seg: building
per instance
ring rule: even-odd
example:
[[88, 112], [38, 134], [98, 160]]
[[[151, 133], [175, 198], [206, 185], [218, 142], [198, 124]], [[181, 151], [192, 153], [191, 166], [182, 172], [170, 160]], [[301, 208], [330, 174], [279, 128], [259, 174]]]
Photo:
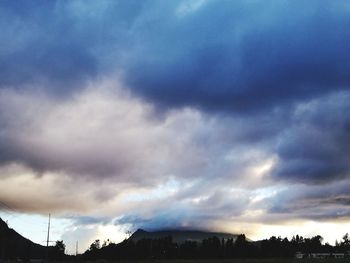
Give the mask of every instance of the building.
[[345, 254], [343, 253], [306, 253], [298, 252], [295, 254], [295, 258], [298, 259], [308, 258], [317, 259], [328, 259], [332, 258], [341, 259], [345, 257]]

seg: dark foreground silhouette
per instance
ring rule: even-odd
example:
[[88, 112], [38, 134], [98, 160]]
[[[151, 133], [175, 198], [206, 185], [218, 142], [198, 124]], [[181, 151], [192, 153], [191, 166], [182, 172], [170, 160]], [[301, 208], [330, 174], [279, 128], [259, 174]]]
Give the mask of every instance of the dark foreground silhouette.
[[221, 233], [216, 233], [197, 231], [166, 231], [148, 232], [141, 230], [136, 231], [131, 237], [118, 244], [112, 243], [107, 240], [101, 244], [99, 240], [97, 240], [91, 244], [88, 250], [81, 255], [75, 256], [69, 256], [64, 254], [65, 248], [63, 241], [57, 241], [54, 246], [45, 247], [34, 243], [20, 235], [14, 230], [8, 227], [6, 223], [0, 219], [0, 261], [13, 260], [20, 260], [25, 262], [35, 259], [58, 261], [76, 260], [99, 260], [101, 259], [114, 261], [121, 260], [186, 259], [193, 259], [197, 260], [206, 259], [224, 259], [247, 258], [253, 259], [272, 258], [294, 258], [297, 252], [306, 257], [314, 253], [325, 253], [329, 255], [340, 253], [345, 257], [349, 256], [350, 248], [350, 242], [348, 234], [344, 235], [343, 239], [334, 246], [327, 244], [322, 244], [322, 237], [318, 235], [311, 238], [304, 238], [298, 235], [289, 240], [287, 238], [273, 237], [263, 240], [254, 242], [247, 239], [244, 234], [236, 235]]
[[[180, 243], [174, 241], [172, 235], [161, 237], [158, 234], [148, 235], [154, 238], [130, 238], [118, 244], [110, 243], [106, 241], [101, 245], [99, 240], [96, 240], [82, 256], [84, 259], [89, 260], [103, 259], [110, 260], [173, 259], [209, 259], [220, 258], [224, 259], [239, 258], [294, 258], [297, 252], [305, 257], [311, 257], [312, 254], [323, 255], [328, 254], [328, 257], [333, 257], [333, 254], [341, 254], [345, 257], [348, 256], [348, 251], [350, 251], [350, 244], [348, 234], [344, 235], [343, 241], [334, 246], [327, 244], [322, 244], [322, 237], [318, 235], [311, 238], [304, 238], [298, 235], [289, 240], [286, 238], [276, 237], [254, 242], [247, 240], [244, 234], [237, 235], [231, 238], [220, 238], [214, 235], [200, 241], [186, 240]], [[210, 233], [205, 234], [210, 236]]]
[[25, 238], [12, 229], [0, 218], [0, 260], [15, 260], [28, 261], [31, 259], [45, 259], [48, 257], [55, 260], [62, 260], [68, 257], [64, 254], [65, 246], [63, 241], [57, 241], [55, 245], [47, 247], [37, 244]]

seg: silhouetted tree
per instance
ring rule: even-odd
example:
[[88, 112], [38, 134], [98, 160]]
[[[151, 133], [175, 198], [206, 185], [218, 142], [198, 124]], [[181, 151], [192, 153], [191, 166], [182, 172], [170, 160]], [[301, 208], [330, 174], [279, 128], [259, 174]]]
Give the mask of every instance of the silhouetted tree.
[[106, 241], [105, 239], [102, 245], [102, 247], [105, 247], [109, 245], [110, 244], [110, 240], [108, 238]]
[[91, 244], [89, 249], [92, 251], [93, 251], [97, 250], [101, 248], [100, 244], [100, 240], [98, 239], [96, 240]]
[[57, 240], [55, 244], [55, 249], [61, 253], [63, 254], [65, 253], [65, 249], [66, 247], [63, 241], [64, 240]]
[[63, 241], [64, 240], [58, 240], [57, 242], [56, 240], [55, 246], [50, 249], [51, 250], [49, 254], [50, 254], [50, 258], [57, 260], [63, 260], [65, 255], [65, 249], [66, 247]]
[[345, 246], [349, 246], [350, 244], [349, 236], [347, 232], [343, 237], [343, 242], [341, 243]]

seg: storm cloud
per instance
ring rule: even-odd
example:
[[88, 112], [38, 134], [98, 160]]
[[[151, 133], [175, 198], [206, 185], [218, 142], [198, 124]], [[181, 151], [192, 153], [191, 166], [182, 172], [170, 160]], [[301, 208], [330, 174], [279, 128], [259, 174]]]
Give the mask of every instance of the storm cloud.
[[[68, 232], [81, 234], [77, 228], [117, 225], [121, 229], [144, 227], [148, 229], [171, 228], [195, 228], [232, 231], [247, 231], [252, 235], [265, 224], [286, 224], [292, 220], [337, 221], [349, 218], [350, 146], [350, 62], [348, 58], [350, 43], [350, 4], [346, 1], [273, 1], [80, 1], [1, 1], [0, 6], [0, 26], [2, 37], [0, 51], [0, 201], [19, 212], [44, 214], [50, 211], [60, 217], [74, 221]], [[90, 240], [97, 230], [90, 230]]]
[[350, 154], [349, 150], [350, 128], [350, 107], [349, 102], [350, 96], [350, 92], [342, 92], [312, 100], [301, 104], [294, 110], [291, 127], [282, 134], [277, 148], [277, 152], [280, 158], [280, 164], [276, 169], [276, 175], [288, 179], [314, 183], [327, 183], [330, 181], [349, 177], [350, 165], [349, 167]]
[[350, 23], [347, 3], [343, 1], [309, 1], [303, 4], [286, 1], [271, 3], [256, 1], [237, 1], [233, 2], [201, 1], [172, 3], [159, 1], [127, 1], [104, 1], [84, 3], [80, 1], [67, 2], [57, 1], [35, 3], [4, 1], [1, 8], [4, 45], [2, 55], [1, 86], [18, 86], [31, 84], [60, 92], [70, 93], [85, 82], [107, 72], [121, 72], [128, 87], [136, 93], [163, 107], [179, 107], [189, 105], [206, 109], [238, 111], [256, 111], [290, 103], [336, 90], [345, 90], [349, 81], [349, 62], [346, 56], [350, 38], [346, 30]]

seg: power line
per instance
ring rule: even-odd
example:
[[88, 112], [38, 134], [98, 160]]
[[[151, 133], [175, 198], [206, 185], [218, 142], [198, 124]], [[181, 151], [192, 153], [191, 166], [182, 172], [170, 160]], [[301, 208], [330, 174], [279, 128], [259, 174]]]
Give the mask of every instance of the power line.
[[6, 213], [7, 214], [12, 217], [13, 217], [17, 220], [22, 224], [31, 225], [29, 226], [38, 225], [44, 225], [44, 223], [40, 223], [32, 221], [24, 220], [23, 219], [21, 216], [22, 212], [11, 206], [7, 203], [4, 202], [0, 200], [0, 212]]
[[0, 206], [1, 210], [10, 213], [8, 214], [13, 214], [18, 213], [20, 212], [15, 209], [11, 207], [5, 203], [1, 201], [0, 202]]

